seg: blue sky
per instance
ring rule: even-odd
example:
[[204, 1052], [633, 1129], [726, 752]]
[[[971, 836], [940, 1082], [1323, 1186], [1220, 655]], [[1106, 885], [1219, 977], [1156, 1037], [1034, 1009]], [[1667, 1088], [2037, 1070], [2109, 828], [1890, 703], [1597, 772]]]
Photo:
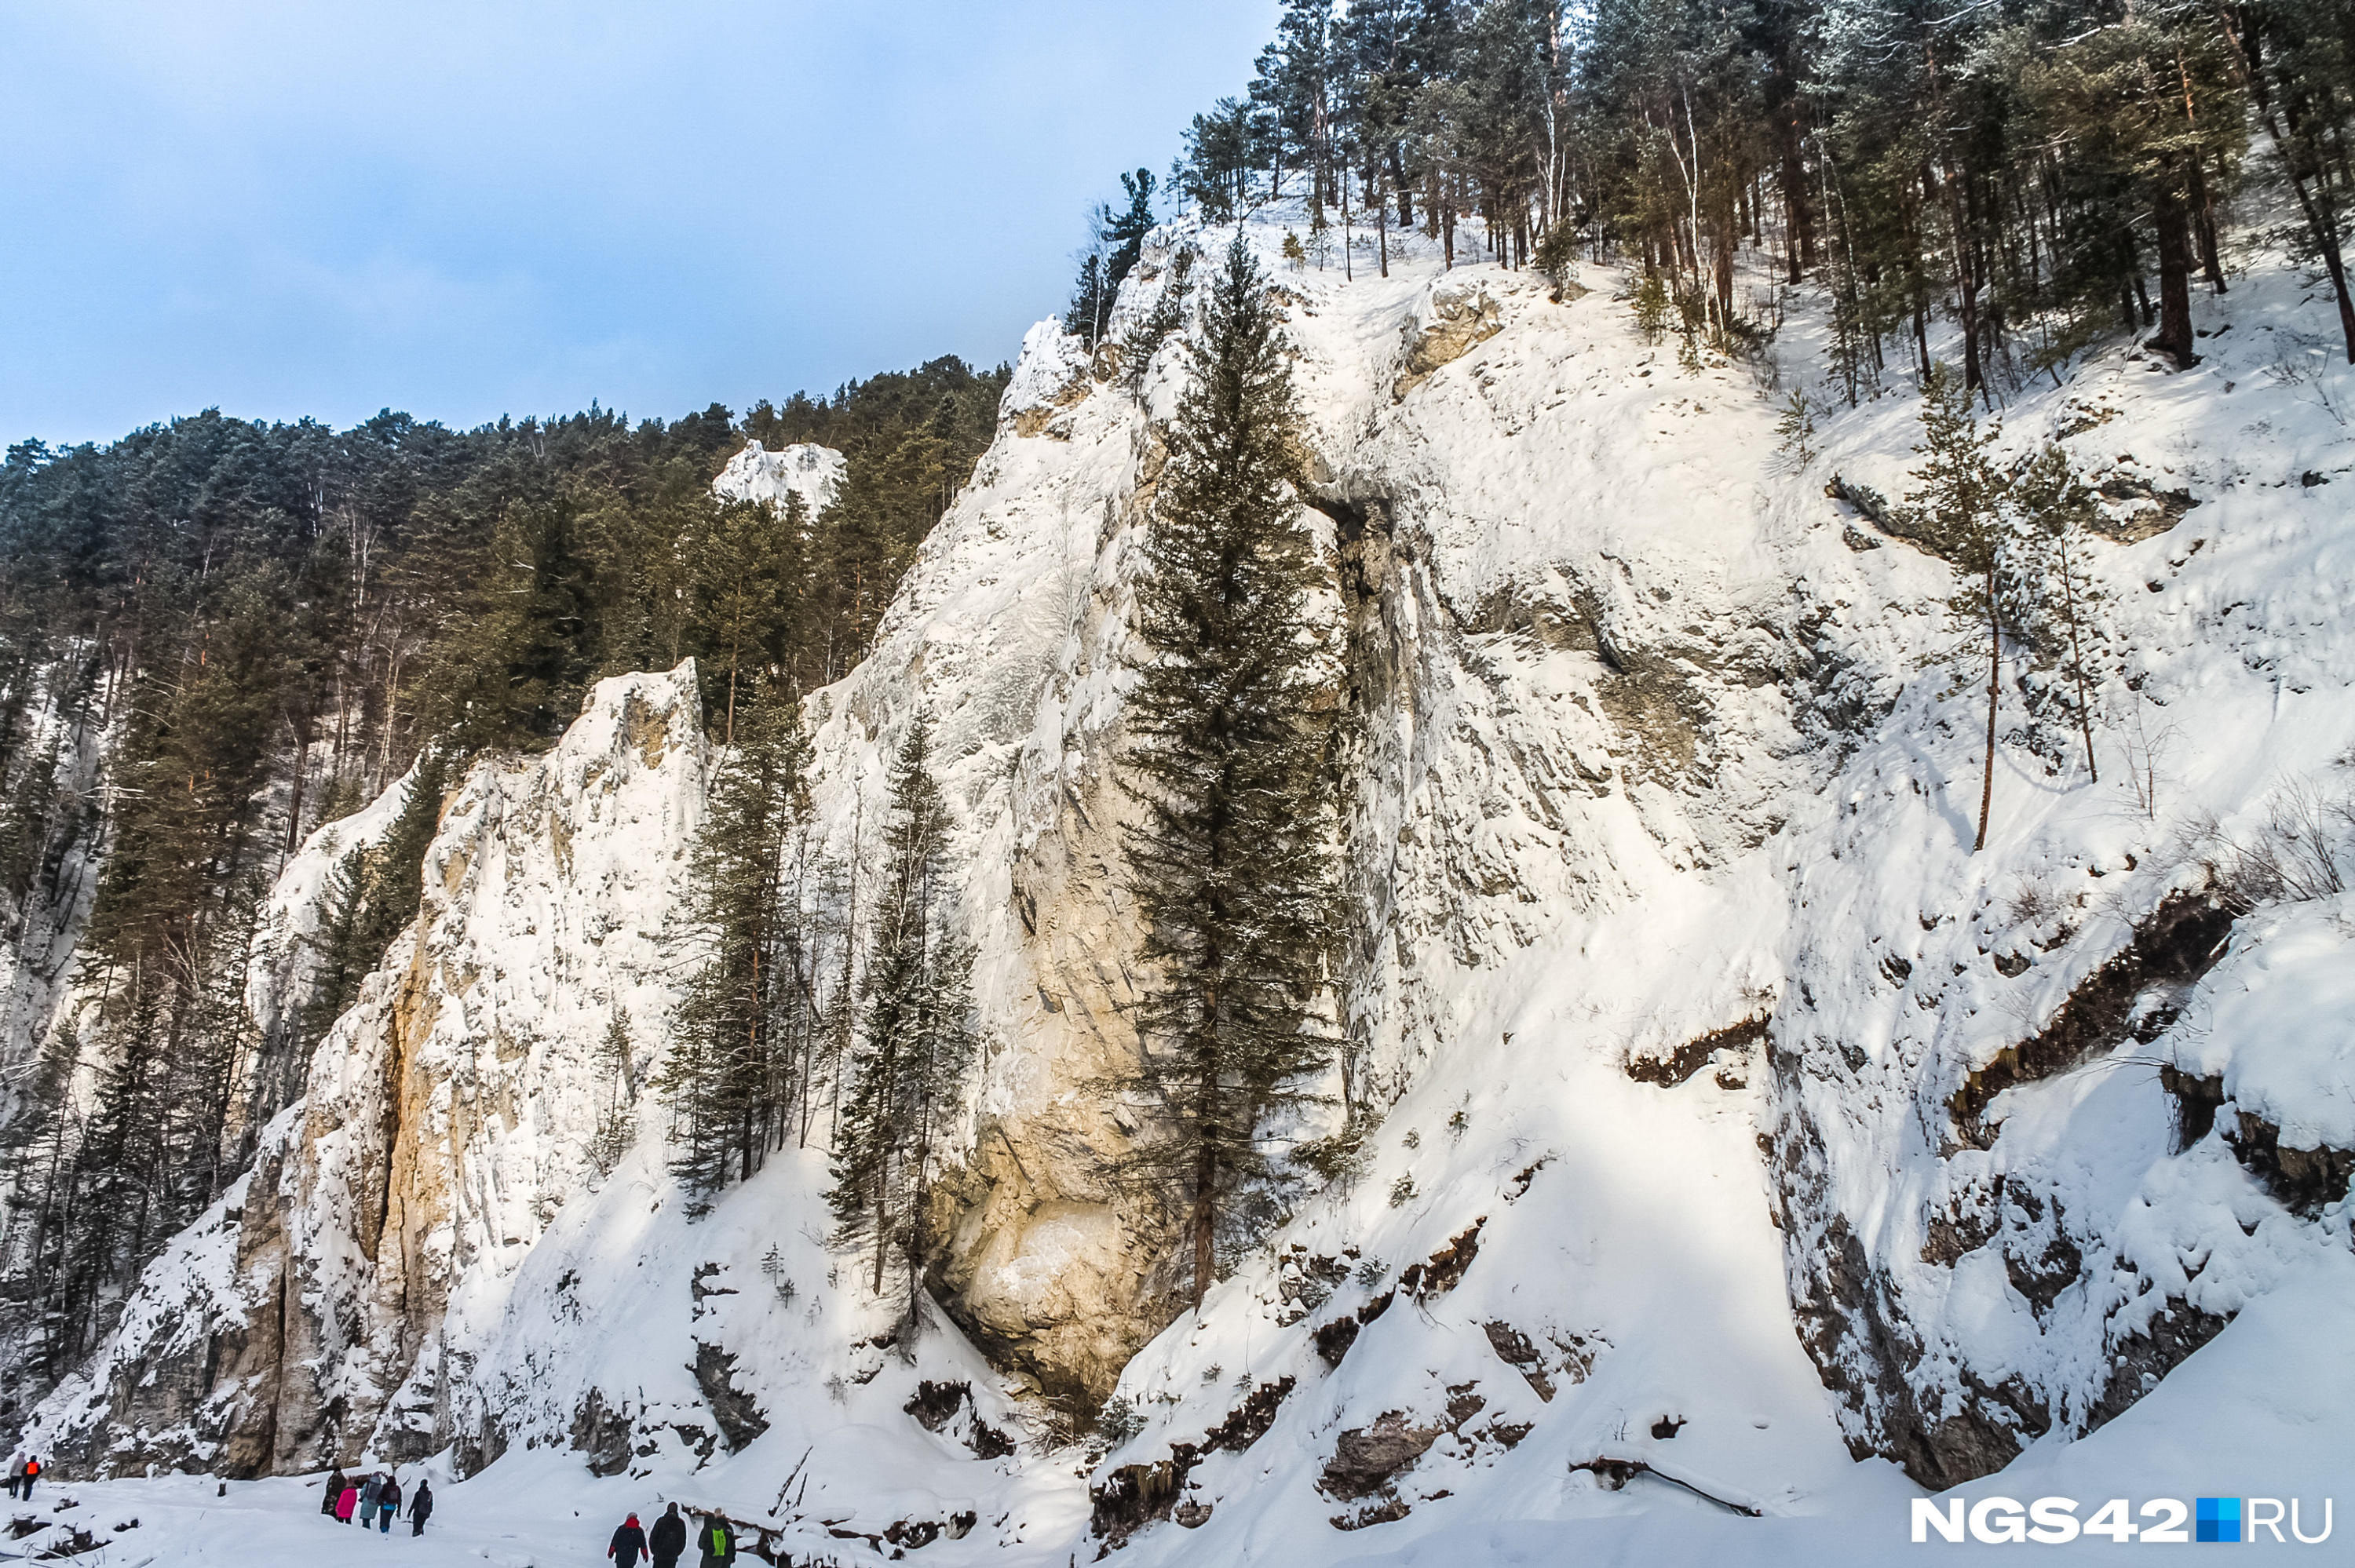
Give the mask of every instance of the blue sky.
[[243, 417], [355, 422], [387, 406], [454, 424], [604, 405], [668, 418], [719, 399], [734, 408], [952, 352], [986, 365], [1012, 355], [1028, 323], [1060, 308], [1091, 202], [1114, 196], [1122, 166], [1166, 170], [1190, 114], [1242, 86], [1273, 25], [1276, 0], [908, 0], [411, 2], [400, 5], [0, 1], [0, 439], [86, 441], [212, 405]]

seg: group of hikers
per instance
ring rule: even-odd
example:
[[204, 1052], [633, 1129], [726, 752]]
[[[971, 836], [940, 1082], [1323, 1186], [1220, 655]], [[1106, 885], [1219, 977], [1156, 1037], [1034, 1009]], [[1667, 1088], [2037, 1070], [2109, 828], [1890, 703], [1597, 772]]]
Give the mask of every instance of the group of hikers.
[[[371, 1520], [378, 1521], [379, 1533], [389, 1534], [405, 1498], [396, 1473], [379, 1470], [356, 1478], [338, 1467], [327, 1479], [321, 1511], [348, 1525], [356, 1516], [365, 1530]], [[654, 1568], [675, 1568], [688, 1546], [687, 1526], [677, 1502], [671, 1502], [648, 1531], [634, 1512], [614, 1531], [606, 1553], [616, 1568], [635, 1568], [643, 1561], [650, 1561]], [[701, 1516], [693, 1542], [700, 1555], [698, 1568], [732, 1568], [737, 1553], [733, 1528], [723, 1516], [712, 1512]], [[421, 1474], [407, 1499], [412, 1536], [421, 1535], [434, 1504], [429, 1483]], [[12, 1492], [23, 1474], [26, 1495], [30, 1493], [30, 1476], [38, 1474], [37, 1464], [21, 1457], [9, 1475]]]
[[42, 1472], [42, 1467], [37, 1457], [19, 1452], [13, 1458], [7, 1473], [5, 1486], [9, 1497], [29, 1500], [33, 1494], [34, 1483]]
[[[363, 1478], [349, 1478], [339, 1467], [328, 1478], [320, 1511], [347, 1525], [357, 1516], [364, 1531], [372, 1520], [378, 1522], [379, 1532], [388, 1535], [405, 1498], [395, 1473], [376, 1470]], [[424, 1476], [417, 1479], [415, 1492], [408, 1500], [412, 1536], [421, 1536], [433, 1508], [432, 1493]]]
[[[674, 1568], [688, 1544], [686, 1525], [677, 1502], [671, 1502], [649, 1531], [641, 1527], [639, 1517], [633, 1512], [614, 1532], [606, 1553], [616, 1568], [635, 1568], [640, 1560], [650, 1558], [654, 1568]], [[712, 1513], [703, 1515], [694, 1541], [700, 1554], [698, 1568], [730, 1568], [737, 1556], [733, 1529], [722, 1516]]]

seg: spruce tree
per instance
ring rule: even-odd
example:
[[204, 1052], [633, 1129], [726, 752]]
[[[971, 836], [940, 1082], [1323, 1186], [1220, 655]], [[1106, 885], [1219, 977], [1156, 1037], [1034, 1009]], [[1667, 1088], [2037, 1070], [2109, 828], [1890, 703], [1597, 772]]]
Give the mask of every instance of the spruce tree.
[[807, 744], [794, 705], [765, 686], [738, 718], [738, 744], [723, 759], [692, 850], [677, 946], [692, 969], [671, 1021], [671, 1050], [655, 1082], [673, 1112], [673, 1171], [688, 1188], [697, 1213], [731, 1179], [749, 1179], [787, 1130], [790, 1086], [783, 1081], [790, 1058], [776, 1038], [779, 1015], [791, 1004], [783, 951], [796, 895], [782, 885], [787, 844], [808, 811], [804, 779]]
[[884, 881], [877, 896], [864, 986], [861, 1038], [855, 1049], [837, 1139], [832, 1202], [839, 1245], [873, 1246], [872, 1289], [881, 1293], [887, 1255], [896, 1245], [908, 1263], [911, 1306], [928, 1255], [923, 1222], [933, 1150], [958, 1097], [972, 1052], [969, 991], [970, 956], [954, 938], [945, 861], [949, 819], [930, 765], [928, 729], [921, 717], [913, 723], [894, 763]]
[[1139, 630], [1150, 652], [1131, 701], [1123, 769], [1141, 818], [1124, 835], [1128, 890], [1146, 927], [1143, 952], [1153, 972], [1139, 1007], [1142, 1059], [1131, 1085], [1156, 1112], [1157, 1133], [1115, 1165], [1115, 1172], [1183, 1195], [1196, 1306], [1213, 1281], [1220, 1218], [1245, 1185], [1275, 1173], [1259, 1136], [1270, 1111], [1306, 1097], [1302, 1081], [1329, 1061], [1332, 1044], [1315, 1026], [1313, 1006], [1325, 981], [1335, 895], [1334, 802], [1321, 784], [1327, 727], [1315, 703], [1317, 678], [1299, 630], [1306, 593], [1318, 574], [1301, 514], [1297, 420], [1284, 344], [1257, 263], [1238, 235], [1209, 290], [1201, 335], [1188, 346], [1188, 386], [1173, 425], [1146, 548], [1151, 570], [1138, 588]]

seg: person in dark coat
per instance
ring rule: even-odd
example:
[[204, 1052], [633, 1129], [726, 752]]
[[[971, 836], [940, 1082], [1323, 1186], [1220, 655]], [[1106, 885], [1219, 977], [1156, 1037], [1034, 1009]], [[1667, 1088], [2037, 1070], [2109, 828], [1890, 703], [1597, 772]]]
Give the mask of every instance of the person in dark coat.
[[636, 1515], [631, 1512], [621, 1526], [617, 1527], [609, 1544], [607, 1555], [612, 1559], [616, 1568], [633, 1568], [646, 1552], [646, 1538]]
[[722, 1517], [715, 1513], [705, 1516], [704, 1526], [697, 1535], [697, 1544], [700, 1552], [700, 1568], [729, 1568], [735, 1559], [735, 1543], [731, 1530]]
[[336, 1513], [337, 1502], [348, 1483], [345, 1473], [338, 1467], [331, 1475], [325, 1483], [320, 1512], [324, 1515], [332, 1516]]
[[668, 1504], [663, 1516], [655, 1522], [649, 1536], [649, 1546], [654, 1568], [674, 1568], [686, 1548], [687, 1535], [685, 1521], [680, 1518], [677, 1502], [674, 1501]]
[[402, 1499], [402, 1492], [395, 1475], [388, 1475], [378, 1493], [378, 1508], [380, 1515], [379, 1532], [389, 1535], [390, 1527], [399, 1510]]
[[410, 1516], [412, 1525], [412, 1537], [421, 1536], [425, 1524], [432, 1510], [433, 1500], [427, 1479], [421, 1476], [410, 1505]]

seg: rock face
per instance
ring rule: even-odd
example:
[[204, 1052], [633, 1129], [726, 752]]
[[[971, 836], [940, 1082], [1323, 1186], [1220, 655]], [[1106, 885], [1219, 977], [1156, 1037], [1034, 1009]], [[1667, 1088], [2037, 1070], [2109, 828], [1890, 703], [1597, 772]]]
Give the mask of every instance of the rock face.
[[[69, 1412], [72, 1440], [58, 1446], [92, 1469], [199, 1463], [236, 1476], [317, 1468], [372, 1451], [387, 1459], [415, 1458], [450, 1446], [493, 1453], [502, 1445], [496, 1416], [464, 1379], [467, 1350], [448, 1345], [453, 1308], [512, 1276], [565, 1199], [590, 1182], [589, 1139], [613, 1089], [595, 1065], [595, 1047], [617, 1015], [657, 1025], [667, 1001], [660, 932], [701, 809], [708, 755], [691, 663], [669, 673], [605, 681], [556, 748], [539, 758], [477, 763], [446, 801], [424, 867], [421, 913], [312, 1057], [305, 1097], [266, 1129], [259, 1164], [152, 1275], [93, 1377], [70, 1379], [52, 1403]], [[312, 887], [356, 836], [348, 823], [319, 830], [287, 880]], [[643, 1079], [659, 1036], [642, 1032], [634, 1071]]]
[[[660, 937], [709, 767], [687, 671], [611, 680], [548, 757], [477, 765], [445, 806], [420, 919], [308, 1064], [304, 1098], [270, 1126], [255, 1171], [150, 1274], [114, 1341], [41, 1413], [36, 1440], [95, 1468], [187, 1461], [243, 1473], [454, 1446], [471, 1467], [519, 1442], [575, 1446], [601, 1473], [760, 1475], [766, 1491], [815, 1445], [803, 1516], [880, 1541], [916, 1513], [875, 1514], [877, 1454], [938, 1479], [924, 1520], [1003, 1519], [966, 1466], [1005, 1465], [1006, 1390], [1041, 1396], [1065, 1425], [1114, 1398], [1093, 1509], [1146, 1555], [1167, 1518], [1206, 1559], [1273, 1550], [1286, 1495], [1318, 1532], [1650, 1478], [1747, 1511], [1793, 1509], [1881, 1454], [1932, 1486], [1987, 1474], [2041, 1434], [2098, 1428], [2263, 1294], [2343, 1246], [2346, 895], [2279, 905], [2115, 782], [2117, 748], [2160, 777], [2138, 703], [2209, 735], [2194, 776], [2223, 833], [2263, 833], [2280, 778], [2334, 779], [2355, 734], [2355, 636], [2337, 609], [2344, 559], [2311, 472], [2343, 439], [2320, 426], [2232, 461], [2280, 471], [2258, 487], [2205, 463], [2198, 396], [2145, 407], [2123, 366], [2083, 373], [2122, 412], [2078, 430], [2067, 398], [2023, 390], [2009, 437], [2179, 453], [2164, 486], [2201, 495], [2174, 533], [2094, 546], [2108, 610], [2101, 787], [2079, 776], [2052, 671], [2030, 656], [2003, 693], [1997, 832], [1972, 853], [1982, 713], [1946, 689], [1953, 568], [1901, 531], [1865, 535], [1846, 509], [1905, 493], [1914, 425], [1897, 405], [1841, 414], [1820, 474], [1783, 471], [1769, 407], [1745, 367], [1676, 371], [1604, 290], [1556, 305], [1531, 279], [1400, 253], [1391, 279], [1283, 278], [1314, 486], [1301, 503], [1327, 577], [1304, 623], [1348, 730], [1339, 1056], [1299, 1138], [1369, 1128], [1345, 1178], [1258, 1216], [1266, 1241], [1181, 1319], [1167, 1213], [1102, 1173], [1141, 1128], [1098, 1086], [1135, 1061], [1137, 929], [1120, 872], [1122, 712], [1143, 535], [1178, 395], [1176, 341], [1105, 379], [1052, 322], [1028, 337], [993, 446], [906, 576], [867, 662], [809, 702], [818, 838], [871, 866], [890, 756], [922, 715], [949, 802], [984, 1049], [929, 1222], [943, 1245], [926, 1283], [958, 1332], [916, 1332], [826, 1251], [822, 1150], [793, 1150], [691, 1224], [664, 1171], [660, 1110], [642, 1099], [636, 1151], [601, 1179], [585, 1150], [614, 1089], [592, 1067], [594, 1042], [628, 1009], [638, 1086], [659, 1058], [670, 996]], [[1163, 232], [1119, 300], [1114, 335], [1153, 313], [1183, 232]], [[280, 887], [288, 935], [335, 848], [314, 842]], [[1062, 1458], [1022, 1484], [1071, 1487]]]
[[773, 451], [755, 440], [730, 459], [714, 482], [713, 491], [723, 499], [768, 503], [782, 514], [789, 495], [799, 494], [812, 521], [837, 497], [847, 461], [842, 452], [813, 443], [792, 444]]

